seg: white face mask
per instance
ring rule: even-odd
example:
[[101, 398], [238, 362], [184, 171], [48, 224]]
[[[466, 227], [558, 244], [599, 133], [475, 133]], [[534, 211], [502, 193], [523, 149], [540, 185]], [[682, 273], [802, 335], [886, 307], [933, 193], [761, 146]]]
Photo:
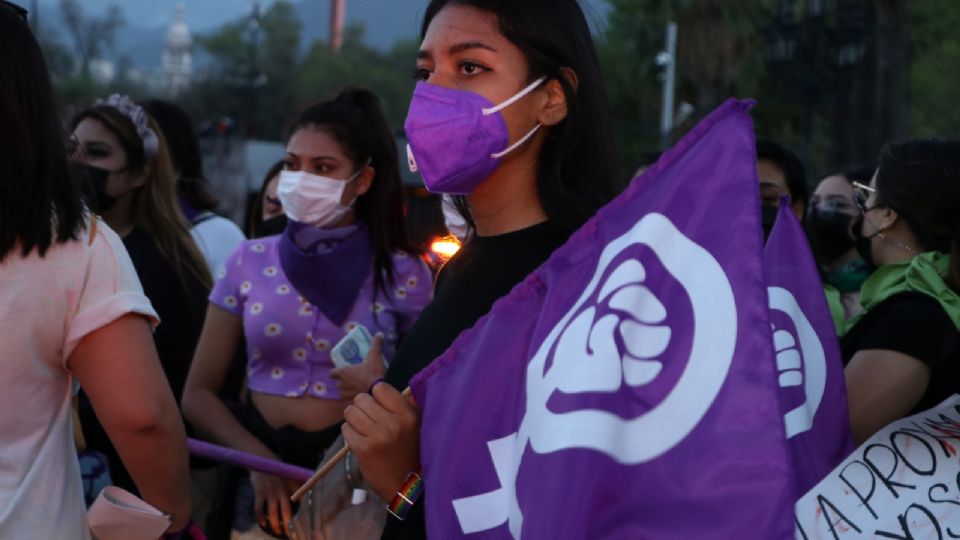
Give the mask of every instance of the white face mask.
[[285, 214], [290, 220], [322, 228], [332, 226], [340, 222], [354, 207], [356, 197], [346, 206], [341, 204], [343, 193], [347, 185], [358, 177], [367, 166], [366, 164], [348, 179], [342, 180], [325, 177], [302, 171], [281, 171], [277, 193]]
[[450, 234], [456, 237], [462, 242], [466, 237], [469, 231], [469, 227], [466, 220], [457, 209], [453, 196], [444, 193], [441, 203], [445, 226]]

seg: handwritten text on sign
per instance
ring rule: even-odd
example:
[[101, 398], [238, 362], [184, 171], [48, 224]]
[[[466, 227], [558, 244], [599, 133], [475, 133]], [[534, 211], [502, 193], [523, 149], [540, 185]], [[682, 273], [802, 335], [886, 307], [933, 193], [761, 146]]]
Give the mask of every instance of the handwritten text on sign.
[[796, 540], [832, 539], [887, 538], [909, 540], [960, 538], [960, 407], [960, 395], [954, 395], [936, 408], [893, 423], [869, 439], [828, 476], [797, 502], [796, 509]]

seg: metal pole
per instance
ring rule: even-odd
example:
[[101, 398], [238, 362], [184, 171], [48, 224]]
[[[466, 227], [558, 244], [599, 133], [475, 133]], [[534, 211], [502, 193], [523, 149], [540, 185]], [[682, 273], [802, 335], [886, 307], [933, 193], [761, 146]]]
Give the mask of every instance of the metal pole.
[[673, 130], [675, 89], [676, 65], [677, 23], [670, 21], [666, 27], [666, 35], [665, 50], [658, 59], [665, 68], [663, 80], [663, 89], [660, 131], [661, 138], [660, 142], [661, 150], [667, 149], [670, 144], [671, 134]]
[[345, 0], [331, 0], [330, 31], [330, 46], [333, 51], [339, 51], [343, 44], [343, 32], [345, 23], [346, 7]]
[[30, 19], [30, 23], [31, 29], [34, 35], [39, 37], [39, 5], [38, 0], [32, 0], [31, 4]]

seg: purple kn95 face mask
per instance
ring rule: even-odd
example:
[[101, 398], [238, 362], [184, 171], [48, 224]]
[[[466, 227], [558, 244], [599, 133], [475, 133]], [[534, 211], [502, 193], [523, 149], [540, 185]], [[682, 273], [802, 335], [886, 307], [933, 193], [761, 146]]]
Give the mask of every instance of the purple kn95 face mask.
[[521, 99], [541, 85], [547, 78], [542, 77], [499, 105], [494, 105], [484, 97], [474, 93], [419, 82], [415, 88], [404, 128], [409, 142], [407, 148], [411, 171], [420, 172], [429, 191], [440, 194], [468, 195], [498, 167], [502, 158], [529, 140], [542, 125], [537, 125], [513, 145], [509, 145], [509, 132], [501, 111]]

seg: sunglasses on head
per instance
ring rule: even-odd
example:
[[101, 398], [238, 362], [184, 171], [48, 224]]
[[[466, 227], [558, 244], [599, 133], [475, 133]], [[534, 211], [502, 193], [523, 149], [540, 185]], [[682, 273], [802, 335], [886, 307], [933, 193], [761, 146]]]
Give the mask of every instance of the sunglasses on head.
[[6, 0], [0, 0], [0, 6], [6, 6], [12, 9], [19, 17], [27, 22], [28, 10], [18, 5], [13, 3]]

